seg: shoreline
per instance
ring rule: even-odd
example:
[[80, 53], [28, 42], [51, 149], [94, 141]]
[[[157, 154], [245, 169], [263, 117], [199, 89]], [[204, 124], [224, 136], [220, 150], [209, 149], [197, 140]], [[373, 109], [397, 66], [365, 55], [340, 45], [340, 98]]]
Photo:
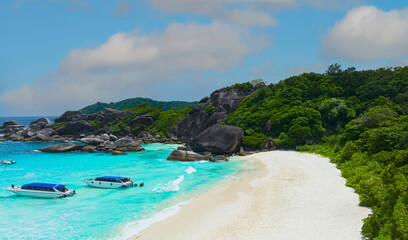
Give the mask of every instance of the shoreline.
[[242, 172], [205, 192], [192, 198], [189, 202], [180, 207], [179, 211], [173, 215], [149, 227], [132, 238], [136, 240], [163, 239], [326, 239], [362, 239], [361, 228], [363, 223], [362, 219], [367, 217], [371, 213], [371, 209], [359, 206], [358, 196], [353, 189], [345, 186], [346, 179], [342, 178], [339, 169], [326, 158], [313, 154], [288, 151], [274, 151], [255, 154], [243, 157], [239, 157], [240, 161], [245, 161]]

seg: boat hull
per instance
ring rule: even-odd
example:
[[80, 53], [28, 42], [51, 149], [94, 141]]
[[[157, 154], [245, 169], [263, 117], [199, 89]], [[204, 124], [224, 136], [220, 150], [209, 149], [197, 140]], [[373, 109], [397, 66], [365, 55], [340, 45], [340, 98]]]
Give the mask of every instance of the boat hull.
[[89, 186], [99, 188], [117, 189], [120, 188], [127, 188], [132, 186], [132, 183], [130, 182], [124, 182], [120, 183], [112, 182], [96, 181], [91, 179], [85, 179], [87, 180], [82, 180]]
[[67, 197], [75, 195], [74, 194], [73, 190], [69, 190], [66, 192], [52, 192], [40, 191], [30, 190], [26, 190], [19, 188], [8, 188], [5, 190], [7, 190], [19, 196], [29, 197], [44, 198], [62, 198]]

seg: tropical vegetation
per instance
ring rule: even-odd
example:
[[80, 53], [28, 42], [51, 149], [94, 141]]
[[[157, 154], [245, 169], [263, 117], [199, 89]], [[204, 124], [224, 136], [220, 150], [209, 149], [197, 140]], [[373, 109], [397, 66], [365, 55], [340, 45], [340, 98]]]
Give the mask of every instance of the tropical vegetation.
[[147, 98], [135, 97], [137, 98], [131, 98], [127, 99], [117, 102], [106, 103], [98, 102], [83, 108], [79, 111], [84, 114], [91, 114], [96, 113], [102, 111], [106, 108], [110, 108], [118, 110], [123, 110], [128, 109], [136, 105], [148, 103], [151, 107], [155, 107], [161, 105], [163, 110], [166, 111], [172, 109], [182, 109], [191, 106], [195, 106], [198, 102], [175, 101], [158, 101]]
[[330, 66], [324, 74], [306, 73], [269, 85], [243, 100], [236, 111], [228, 116], [226, 123], [238, 126], [244, 129], [245, 135], [243, 143], [248, 148], [259, 149], [266, 138], [273, 138], [279, 148], [315, 152], [331, 158], [347, 180], [347, 186], [353, 187], [360, 197], [360, 205], [373, 208], [373, 215], [365, 219], [362, 230], [365, 236], [371, 239], [408, 239], [408, 76], [408, 67], [385, 68], [357, 71], [354, 67], [342, 70], [338, 63]]

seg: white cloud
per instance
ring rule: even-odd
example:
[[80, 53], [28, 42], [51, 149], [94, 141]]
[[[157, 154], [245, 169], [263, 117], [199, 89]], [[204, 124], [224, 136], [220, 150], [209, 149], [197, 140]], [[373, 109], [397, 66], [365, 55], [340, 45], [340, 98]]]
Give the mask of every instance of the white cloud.
[[[194, 78], [183, 78], [187, 74], [197, 74], [215, 71], [227, 71], [250, 55], [257, 52], [268, 45], [265, 39], [261, 35], [254, 36], [245, 29], [225, 24], [215, 22], [207, 25], [187, 24], [170, 24], [163, 33], [154, 32], [149, 34], [144, 34], [138, 30], [132, 33], [118, 33], [112, 36], [104, 43], [92, 49], [77, 49], [72, 51], [62, 62], [59, 70], [48, 77], [48, 86], [28, 85], [0, 96], [0, 103], [5, 106], [10, 114], [24, 112], [24, 114], [48, 114], [63, 109], [75, 109], [96, 101], [103, 101], [118, 100], [132, 96], [152, 96], [154, 91], [162, 85], [169, 86], [174, 86], [174, 89], [168, 88], [167, 93], [178, 92], [178, 88], [186, 89], [185, 94], [191, 97], [194, 93]], [[204, 83], [209, 87], [215, 83], [209, 81]], [[202, 96], [197, 96], [192, 99], [197, 99]], [[177, 96], [179, 100], [184, 96]]]
[[336, 57], [347, 60], [354, 61], [368, 61], [386, 58], [387, 59], [404, 56], [408, 55], [408, 8], [403, 10], [396, 10], [385, 12], [371, 6], [364, 6], [350, 10], [342, 20], [336, 23], [334, 27], [330, 30], [323, 43], [321, 51], [324, 56], [332, 57]]

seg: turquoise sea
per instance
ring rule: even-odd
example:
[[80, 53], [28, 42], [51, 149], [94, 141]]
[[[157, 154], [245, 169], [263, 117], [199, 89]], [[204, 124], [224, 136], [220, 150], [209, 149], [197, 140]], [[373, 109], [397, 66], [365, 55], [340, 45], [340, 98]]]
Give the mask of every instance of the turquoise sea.
[[[143, 145], [146, 151], [131, 153], [127, 155], [115, 156], [105, 153], [75, 153], [57, 154], [41, 153], [36, 150], [51, 143], [34, 143], [0, 142], [0, 159], [11, 159], [18, 164], [10, 165], [0, 165], [0, 239], [127, 239], [154, 223], [176, 213], [180, 205], [191, 199], [193, 195], [206, 190], [238, 171], [241, 165], [240, 161], [230, 161], [225, 163], [197, 162], [184, 163], [164, 160], [178, 145], [153, 144]], [[76, 190], [77, 194], [73, 197], [62, 199], [41, 199], [16, 196], [4, 190], [12, 184], [20, 185], [33, 182], [39, 182], [67, 184], [69, 188]], [[144, 181], [144, 187], [137, 187], [126, 189], [99, 189], [89, 187], [80, 180], [104, 175], [114, 175], [132, 178], [136, 184]]]

